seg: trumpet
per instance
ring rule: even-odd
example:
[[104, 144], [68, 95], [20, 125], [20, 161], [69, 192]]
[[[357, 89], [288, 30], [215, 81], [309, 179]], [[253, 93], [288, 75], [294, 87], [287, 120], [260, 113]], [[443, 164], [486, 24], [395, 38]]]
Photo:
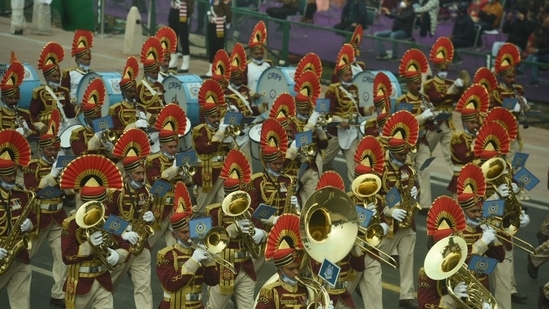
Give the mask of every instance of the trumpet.
[[228, 234], [224, 228], [219, 226], [215, 226], [210, 229], [206, 234], [204, 240], [204, 244], [200, 244], [195, 242], [191, 242], [191, 247], [194, 249], [200, 248], [204, 248], [212, 260], [219, 265], [224, 267], [230, 270], [233, 274], [237, 274], [233, 264], [217, 255], [222, 252], [227, 246], [229, 242], [229, 238]]
[[[496, 236], [500, 241], [504, 241], [513, 245], [531, 254], [535, 254], [535, 248], [531, 244], [526, 241], [515, 236], [514, 235], [518, 230], [520, 223], [519, 215], [515, 213], [509, 213], [501, 217], [489, 217], [480, 219], [481, 224], [484, 224], [493, 228], [496, 232]], [[507, 238], [501, 234], [507, 235], [510, 239]]]
[[333, 116], [331, 113], [327, 112], [328, 113], [322, 113], [318, 115], [317, 122], [316, 121], [317, 126], [325, 126], [333, 121]]
[[117, 137], [115, 132], [112, 130], [109, 129], [102, 131], [101, 138], [102, 142], [108, 142], [113, 143], [115, 142]]
[[507, 197], [506, 208], [506, 212], [516, 212], [519, 216], [522, 212], [522, 206], [516, 195], [512, 189], [512, 181], [510, 176], [513, 172], [507, 168], [508, 164], [504, 159], [500, 158], [491, 158], [482, 164], [481, 168], [487, 182], [497, 191], [498, 186], [505, 184], [510, 188], [509, 196]]
[[[425, 110], [429, 109], [433, 111], [433, 113], [435, 112], [435, 108], [433, 104], [428, 100], [426, 98], [422, 93], [418, 94], [421, 96], [422, 104], [422, 109]], [[441, 133], [442, 131], [438, 122], [433, 116], [431, 119], [432, 120], [435, 127], [436, 133]]]
[[192, 178], [196, 173], [196, 167], [188, 164], [189, 163], [184, 163], [183, 165], [179, 166], [179, 168], [178, 170], [180, 175], [184, 175], [189, 178]]
[[316, 156], [317, 152], [317, 148], [316, 146], [312, 144], [307, 144], [309, 145], [305, 145], [301, 146], [298, 150], [299, 154], [300, 155], [304, 157], [312, 157]]
[[229, 125], [225, 130], [225, 135], [229, 135], [233, 137], [239, 136], [242, 133], [240, 125]]

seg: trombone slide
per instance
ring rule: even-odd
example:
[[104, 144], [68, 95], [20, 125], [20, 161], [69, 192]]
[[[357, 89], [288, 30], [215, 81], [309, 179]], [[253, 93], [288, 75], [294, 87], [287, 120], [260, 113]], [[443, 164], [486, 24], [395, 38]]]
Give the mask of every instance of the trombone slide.
[[355, 245], [362, 249], [364, 251], [370, 254], [384, 262], [395, 269], [397, 269], [397, 263], [395, 259], [383, 251], [379, 249], [377, 249], [377, 254], [373, 248], [366, 243], [366, 241], [362, 239], [357, 237], [356, 242], [355, 240]]

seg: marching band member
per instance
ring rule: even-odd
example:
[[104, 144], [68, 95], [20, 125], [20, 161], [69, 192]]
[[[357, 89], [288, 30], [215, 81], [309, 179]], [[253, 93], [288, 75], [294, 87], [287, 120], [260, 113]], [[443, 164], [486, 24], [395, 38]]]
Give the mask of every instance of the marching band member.
[[353, 158], [358, 142], [358, 128], [354, 125], [359, 124], [358, 120], [360, 116], [367, 116], [373, 113], [373, 106], [360, 106], [360, 99], [358, 96], [358, 89], [356, 85], [352, 83], [352, 77], [351, 64], [354, 58], [354, 54], [353, 47], [349, 44], [344, 44], [341, 50], [339, 51], [335, 70], [339, 78], [339, 82], [333, 83], [326, 89], [325, 98], [330, 99], [330, 110], [335, 121], [341, 123], [336, 127], [332, 127], [328, 128], [328, 132], [332, 137], [328, 142], [328, 146], [325, 152], [324, 170], [330, 169], [333, 161], [340, 149], [347, 163], [349, 181], [353, 180], [354, 163]]
[[392, 93], [392, 85], [388, 76], [382, 72], [377, 72], [373, 84], [373, 100], [375, 113], [377, 114], [376, 118], [371, 117], [364, 125], [364, 135], [366, 136], [370, 135], [375, 137], [379, 137], [382, 131], [391, 110], [391, 105], [390, 97]]
[[174, 196], [173, 186], [180, 180], [187, 184], [191, 181], [189, 175], [185, 174], [185, 170], [181, 166], [177, 166], [177, 161], [175, 155], [177, 151], [178, 139], [178, 135], [183, 135], [186, 130], [186, 115], [179, 105], [175, 104], [170, 104], [162, 109], [156, 120], [155, 127], [159, 132], [160, 152], [147, 156], [145, 166], [147, 181], [149, 185], [153, 186], [156, 180], [160, 179], [171, 184], [171, 188], [163, 197], [156, 199], [152, 210], [155, 217], [154, 227], [155, 233], [149, 237], [149, 242], [151, 249], [160, 238], [164, 237], [168, 243], [170, 239], [168, 230], [170, 214], [173, 210]]
[[[24, 67], [19, 61], [12, 61], [9, 67], [4, 74], [0, 83], [1, 99], [4, 107], [0, 108], [0, 129], [11, 129], [15, 130], [26, 137], [39, 134], [33, 124], [29, 111], [18, 107], [20, 102], [20, 87], [24, 78]], [[47, 127], [45, 125], [42, 129], [47, 131]]]
[[148, 129], [150, 125], [149, 120], [153, 122], [156, 120], [156, 115], [153, 115], [145, 113], [136, 102], [136, 82], [135, 80], [138, 75], [139, 68], [137, 59], [133, 56], [127, 58], [126, 64], [124, 70], [123, 75], [119, 83], [121, 94], [122, 92], [122, 101], [111, 105], [109, 109], [109, 114], [113, 120], [113, 130], [118, 137], [125, 131], [131, 128], [144, 128]]
[[[348, 43], [353, 47], [354, 54], [353, 61], [351, 64], [352, 77], [354, 78], [357, 74], [365, 70], [367, 65], [362, 61], [356, 61], [360, 55], [360, 47], [363, 35], [363, 29], [362, 25], [358, 24], [355, 28], [351, 37]], [[337, 74], [334, 69], [334, 73], [332, 76], [331, 82], [334, 83], [340, 81]]]
[[137, 85], [137, 101], [140, 107], [146, 113], [157, 115], [166, 104], [164, 96], [164, 89], [162, 85], [158, 80], [159, 65], [162, 61], [164, 55], [162, 45], [159, 39], [155, 37], [149, 37], [143, 44], [140, 56], [141, 63], [143, 64], [144, 73], [144, 77]]
[[399, 257], [400, 291], [399, 306], [406, 308], [418, 308], [417, 303], [414, 298], [413, 267], [413, 257], [416, 239], [415, 223], [413, 215], [419, 206], [416, 200], [418, 192], [416, 173], [408, 156], [410, 149], [416, 145], [418, 138], [419, 125], [417, 119], [408, 111], [398, 111], [389, 118], [383, 129], [382, 136], [387, 139], [387, 149], [384, 160], [385, 164], [382, 179], [382, 188], [379, 193], [384, 197], [395, 186], [401, 197], [400, 204], [392, 207], [386, 206], [383, 212], [386, 222], [389, 226], [388, 233], [379, 246], [379, 250], [391, 253], [396, 251]]
[[[495, 121], [491, 121], [492, 116], [489, 115], [480, 130], [475, 141], [474, 149], [475, 157], [479, 158], [481, 166], [485, 172], [487, 187], [486, 192], [487, 200], [498, 199], [504, 199], [505, 203], [506, 215], [516, 211], [519, 217], [520, 227], [525, 227], [530, 221], [529, 216], [525, 213], [520, 204], [516, 205], [514, 201], [518, 202], [516, 195], [520, 190], [518, 185], [512, 182], [512, 172], [511, 165], [503, 159], [510, 149], [510, 141], [508, 131], [516, 135], [516, 126], [514, 132], [505, 130], [506, 127], [511, 129], [510, 125], [500, 125], [505, 120], [503, 116]], [[511, 295], [516, 294], [520, 300], [524, 297], [517, 292], [514, 276], [514, 262], [512, 238], [505, 234], [501, 234], [507, 240], [503, 242], [503, 246], [505, 253], [505, 259], [500, 263], [498, 263], [493, 274], [493, 278], [495, 289], [495, 295], [501, 308], [511, 308]], [[501, 174], [492, 178], [488, 178], [486, 170], [492, 166], [495, 159], [497, 163], [498, 157], [500, 161]], [[504, 176], [505, 183], [500, 184], [499, 180], [495, 180]], [[514, 118], [510, 117], [511, 122], [514, 126]]]
[[145, 186], [145, 177], [144, 158], [150, 153], [150, 146], [146, 134], [138, 129], [129, 129], [118, 140], [113, 151], [114, 156], [121, 159], [123, 167], [123, 188], [114, 192], [112, 196], [112, 201], [107, 204], [106, 215], [115, 215], [129, 222], [128, 228], [121, 234], [122, 238], [130, 243], [130, 250], [131, 254], [128, 260], [111, 273], [114, 290], [118, 286], [125, 274], [130, 274], [134, 289], [134, 302], [141, 308], [153, 308], [151, 282], [151, 255], [148, 240], [150, 234], [153, 230], [150, 224], [155, 220], [151, 207], [151, 201], [149, 191]]
[[70, 142], [73, 154], [76, 156], [83, 154], [99, 154], [107, 156], [112, 156], [112, 151], [114, 147], [113, 142], [106, 136], [108, 132], [107, 130], [96, 132], [93, 127], [93, 120], [101, 117], [101, 109], [105, 99], [106, 91], [105, 86], [101, 78], [97, 78], [90, 83], [86, 89], [80, 105], [85, 121], [85, 125], [76, 129], [71, 132]]
[[243, 83], [249, 86], [252, 92], [252, 96], [264, 95], [260, 93], [256, 93], [260, 76], [265, 70], [272, 66], [270, 60], [265, 59], [267, 35], [267, 31], [265, 23], [261, 20], [254, 26], [248, 42], [248, 46], [250, 51], [250, 60], [247, 64], [245, 72], [243, 74]]
[[63, 222], [63, 231], [61, 237], [61, 246], [63, 262], [67, 265], [67, 275], [64, 286], [65, 296], [65, 303], [67, 308], [85, 308], [93, 306], [100, 308], [113, 308], [112, 283], [110, 270], [125, 262], [128, 256], [130, 244], [117, 235], [101, 231], [104, 222], [105, 204], [110, 198], [107, 194], [107, 189], [121, 189], [123, 182], [120, 172], [114, 163], [105, 157], [97, 155], [83, 155], [72, 161], [62, 172], [60, 182], [61, 189], [73, 189], [79, 193], [80, 202], [84, 203], [78, 206], [78, 210]]
[[[175, 70], [179, 73], [187, 73], [190, 65], [189, 20], [193, 14], [194, 10], [194, 0], [181, 0], [179, 1], [171, 1], [171, 7], [168, 16], [168, 25], [173, 30], [176, 35], [176, 38], [173, 45], [175, 48], [170, 50], [171, 53], [168, 68]], [[182, 53], [182, 65], [178, 71], [177, 68], [179, 56]], [[181, 49], [181, 53], [177, 53], [176, 52], [178, 45]]]
[[90, 72], [91, 56], [91, 47], [93, 47], [93, 32], [86, 30], [76, 30], [73, 39], [71, 50], [71, 56], [74, 57], [77, 67], [64, 70], [62, 76], [61, 85], [70, 90], [70, 102], [77, 105], [77, 93], [78, 87], [84, 75]]
[[[40, 204], [37, 208], [37, 225], [38, 235], [33, 241], [32, 247], [29, 253], [31, 260], [36, 254], [43, 243], [47, 241], [52, 253], [53, 258], [52, 273], [54, 283], [51, 289], [51, 295], [50, 304], [64, 308], [65, 306], [65, 294], [63, 291], [63, 282], [66, 275], [66, 265], [63, 263], [61, 251], [61, 244], [62, 224], [67, 215], [63, 207], [64, 203], [63, 200], [69, 198], [62, 190], [57, 196], [47, 197], [41, 197]], [[60, 189], [57, 181], [52, 182], [47, 180], [47, 176], [56, 179], [61, 169], [56, 166], [60, 145], [60, 140], [55, 131], [47, 131], [49, 132], [40, 136], [39, 145], [39, 151], [40, 157], [31, 161], [27, 168], [23, 169], [25, 187], [30, 191], [38, 192], [44, 189], [51, 184], [54, 188]], [[74, 194], [69, 197], [74, 200]]]
[[407, 93], [397, 99], [396, 107], [396, 111], [407, 108], [411, 108], [410, 112], [414, 115], [419, 124], [419, 139], [416, 147], [416, 152], [411, 154], [411, 158], [413, 162], [413, 167], [419, 174], [417, 177], [422, 191], [420, 195], [420, 206], [424, 209], [428, 209], [432, 202], [431, 194], [430, 173], [428, 167], [421, 172], [420, 169], [425, 161], [431, 156], [431, 152], [426, 135], [426, 127], [429, 122], [432, 123], [432, 119], [434, 115], [427, 97], [421, 93], [421, 86], [422, 74], [426, 73], [428, 69], [428, 64], [425, 55], [418, 49], [412, 48], [405, 52], [401, 60], [399, 67], [399, 72], [400, 76], [405, 78], [407, 86]]
[[50, 42], [43, 48], [38, 61], [38, 69], [42, 70], [47, 85], [37, 87], [33, 90], [33, 94], [29, 109], [34, 126], [42, 133], [48, 132], [46, 127], [49, 123], [52, 110], [59, 110], [62, 117], [60, 132], [73, 122], [76, 115], [75, 106], [70, 100], [70, 89], [61, 85], [61, 73], [59, 63], [64, 59], [64, 48], [58, 43], [54, 42]]
[[[169, 65], [172, 61], [171, 56], [173, 53], [177, 65], [177, 56], [175, 52], [177, 48], [177, 37], [175, 31], [169, 27], [165, 26], [158, 29], [155, 35], [160, 41], [163, 48], [163, 59], [159, 65], [158, 82], [161, 84], [165, 77], [176, 74], [178, 72], [175, 70], [171, 70]], [[173, 97], [169, 99], [173, 101]], [[177, 103], [176, 101], [171, 103]]]
[[211, 287], [216, 286], [219, 282], [219, 273], [211, 259], [211, 255], [202, 247], [193, 248], [190, 237], [189, 222], [192, 216], [192, 205], [189, 193], [181, 182], [177, 184], [176, 193], [179, 197], [174, 205], [174, 211], [170, 218], [171, 236], [174, 240], [174, 244], [161, 249], [158, 253], [156, 271], [158, 277], [164, 291], [164, 298], [158, 308], [160, 309], [177, 308], [204, 308], [202, 301], [202, 285], [204, 283]]
[[[28, 141], [20, 134], [13, 130], [1, 130], [0, 135], [1, 146], [0, 151], [0, 202], [2, 206], [0, 210], [0, 291], [6, 287], [10, 307], [15, 308], [30, 308], [31, 279], [32, 275], [28, 250], [19, 242], [24, 242], [27, 234], [32, 232], [37, 225], [36, 216], [33, 208], [34, 200], [34, 194], [17, 185], [16, 180], [18, 166], [27, 166], [31, 158], [31, 153]], [[13, 247], [7, 247], [10, 238], [13, 239]], [[22, 246], [18, 250], [18, 244]]]
[[[513, 106], [508, 107], [515, 115], [518, 127], [520, 121], [523, 125], [524, 129], [528, 128], [528, 125], [525, 113], [529, 111], [530, 107], [524, 95], [524, 90], [522, 86], [515, 84], [515, 75], [516, 77], [515, 67], [519, 65], [521, 60], [519, 47], [511, 43], [505, 43], [499, 50], [494, 63], [494, 68], [496, 73], [500, 79], [500, 83], [493, 93], [493, 105], [490, 107], [499, 106], [503, 106], [504, 100], [514, 98], [516, 101]], [[515, 153], [522, 150], [522, 137], [519, 130], [517, 137], [511, 144], [509, 153], [505, 156], [512, 163]]]
[[230, 0], [214, 0], [210, 2], [210, 6], [207, 15], [208, 20], [207, 27], [207, 35], [208, 47], [207, 51], [209, 56], [210, 67], [205, 75], [211, 77], [212, 66], [214, 58], [214, 56], [218, 50], [224, 49], [225, 41], [226, 31], [230, 29], [232, 18], [231, 4]]
[[251, 206], [254, 210], [262, 203], [277, 208], [277, 210], [270, 222], [264, 222], [269, 226], [273, 226], [274, 217], [279, 216], [284, 213], [293, 212], [300, 209], [298, 197], [295, 194], [295, 184], [284, 172], [284, 162], [286, 153], [288, 146], [288, 137], [282, 125], [276, 119], [268, 118], [263, 124], [261, 132], [260, 149], [260, 156], [263, 167], [263, 172], [252, 175], [251, 186], [249, 193], [251, 197]]
[[[366, 136], [358, 144], [354, 159], [357, 164], [355, 170], [355, 179], [352, 190], [348, 193], [352, 200], [358, 205], [363, 205], [372, 212], [372, 218], [378, 217], [377, 221], [383, 230], [383, 234], [378, 236], [383, 238], [387, 234], [389, 227], [385, 221], [383, 212], [386, 203], [377, 191], [373, 198], [365, 197], [374, 193], [370, 192], [361, 192], [360, 186], [364, 179], [373, 179], [378, 178], [383, 174], [385, 162], [384, 159], [384, 150], [382, 145], [374, 136]], [[347, 284], [347, 290], [352, 293], [358, 285], [363, 302], [364, 309], [383, 308], [382, 293], [382, 270], [378, 250], [371, 245], [368, 251], [365, 250], [364, 261], [364, 271], [356, 274], [356, 278]], [[368, 237], [363, 232], [359, 230], [359, 237], [364, 238]], [[378, 223], [375, 220], [371, 220], [372, 224]], [[378, 185], [378, 190], [381, 189]]]
[[485, 88], [475, 83], [463, 93], [458, 101], [455, 110], [461, 114], [461, 118], [463, 131], [455, 131], [450, 142], [450, 146], [452, 163], [451, 167], [453, 171], [453, 175], [447, 188], [455, 197], [457, 190], [457, 179], [464, 165], [474, 160], [473, 142], [479, 130], [482, 121], [488, 110], [489, 100], [488, 93]]
[[[463, 211], [455, 199], [445, 196], [439, 196], [432, 204], [427, 215], [427, 229], [428, 245], [429, 249], [437, 242], [444, 239], [449, 236], [454, 236], [461, 237], [466, 225], [465, 218]], [[418, 298], [419, 308], [425, 309], [430, 308], [440, 308], [455, 309], [460, 307], [449, 291], [445, 280], [435, 280], [428, 277], [425, 270], [428, 267], [426, 258], [425, 266], [420, 268], [418, 272]], [[463, 291], [463, 284], [459, 283], [461, 284], [456, 285], [453, 291], [454, 295], [464, 296], [467, 290]], [[456, 267], [462, 267], [460, 264]]]
[[193, 147], [196, 151], [200, 162], [198, 167], [194, 176], [194, 180], [197, 186], [197, 209], [193, 210], [195, 215], [199, 216], [205, 213], [206, 206], [223, 200], [222, 180], [218, 178], [226, 155], [233, 146], [231, 140], [227, 142], [226, 137], [228, 125], [224, 123], [221, 114], [221, 105], [224, 104], [224, 96], [223, 91], [219, 83], [213, 80], [206, 80], [199, 91], [199, 96], [200, 112], [205, 116], [205, 122], [193, 128], [192, 134], [193, 138]]
[[488, 92], [490, 99], [490, 106], [493, 106], [493, 100], [494, 102], [493, 96], [498, 86], [498, 82], [496, 77], [493, 72], [489, 69], [485, 67], [480, 67], [475, 73], [473, 80], [473, 84], [479, 84], [485, 87]]
[[434, 113], [446, 113], [450, 114], [449, 119], [441, 122], [435, 121], [426, 123], [426, 136], [428, 144], [432, 153], [436, 147], [440, 143], [444, 159], [450, 168], [452, 164], [450, 148], [450, 144], [455, 126], [452, 119], [453, 107], [454, 103], [458, 100], [460, 94], [463, 90], [464, 82], [460, 77], [454, 81], [447, 79], [448, 69], [449, 64], [452, 63], [454, 55], [454, 49], [452, 41], [447, 37], [439, 37], [431, 48], [429, 57], [434, 67], [434, 77], [426, 81], [423, 85], [424, 92], [432, 106]]

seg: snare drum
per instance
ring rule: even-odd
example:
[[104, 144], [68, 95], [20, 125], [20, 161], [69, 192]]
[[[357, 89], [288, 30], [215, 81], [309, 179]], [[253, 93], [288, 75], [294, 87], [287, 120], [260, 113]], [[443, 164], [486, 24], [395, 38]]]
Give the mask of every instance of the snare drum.
[[[361, 106], [373, 106], [373, 83], [377, 72], [382, 72], [386, 74], [389, 78], [391, 82], [392, 88], [392, 94], [390, 98], [392, 102], [402, 95], [401, 90], [400, 84], [395, 76], [392, 72], [383, 70], [381, 71], [374, 71], [364, 70], [356, 75], [353, 79], [353, 83], [357, 86]], [[393, 102], [390, 106], [394, 106]]]
[[252, 126], [249, 131], [250, 143], [250, 149], [252, 158], [257, 160], [260, 161], [260, 143], [262, 124]]
[[[108, 116], [110, 106], [122, 101], [123, 99], [119, 84], [122, 77], [120, 73], [116, 72], [90, 72], [83, 76], [77, 88], [77, 104], [80, 104], [87, 87], [93, 80], [97, 78], [101, 78], [105, 84], [106, 90], [107, 95], [104, 102], [102, 106], [102, 116]], [[82, 123], [84, 123], [83, 114], [81, 112], [79, 116]]]
[[165, 92], [164, 97], [167, 103], [178, 103], [186, 113], [187, 117], [194, 126], [200, 124], [199, 110], [198, 97], [199, 91], [203, 82], [201, 78], [197, 75], [191, 74], [186, 74], [182, 75], [177, 75], [167, 76], [162, 82]]
[[188, 150], [193, 147], [192, 146], [192, 139], [191, 128], [192, 128], [190, 119], [187, 116], [186, 123], [186, 130], [184, 135], [179, 135], [179, 139], [177, 148], [177, 152], [183, 152]]
[[[32, 94], [34, 89], [40, 86], [40, 79], [38, 74], [36, 70], [28, 63], [23, 63], [24, 71], [24, 76], [23, 81], [20, 87], [20, 98], [18, 107], [28, 110], [32, 99]], [[5, 72], [9, 68], [9, 64], [0, 64], [0, 78], [2, 78]]]
[[72, 149], [71, 146], [71, 140], [70, 140], [72, 132], [76, 129], [84, 127], [80, 124], [74, 124], [70, 126], [69, 126], [59, 135], [60, 139], [60, 145], [62, 149], [63, 149], [65, 154], [69, 155], [73, 155]]
[[270, 110], [276, 99], [281, 93], [289, 93], [293, 96], [295, 96], [294, 86], [295, 84], [294, 77], [296, 69], [295, 67], [271, 67], [263, 71], [258, 80], [256, 92], [261, 95], [260, 103], [267, 102]]

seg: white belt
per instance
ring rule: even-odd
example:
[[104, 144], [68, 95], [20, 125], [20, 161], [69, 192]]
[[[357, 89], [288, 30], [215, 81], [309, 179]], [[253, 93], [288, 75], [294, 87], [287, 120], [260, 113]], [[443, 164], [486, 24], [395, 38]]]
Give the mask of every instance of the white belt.
[[100, 265], [98, 266], [83, 266], [79, 267], [79, 272], [82, 273], [97, 273], [106, 271], [106, 267], [104, 265]]
[[56, 204], [41, 204], [40, 207], [41, 210], [54, 211], [59, 210], [63, 207], [63, 203], [60, 203]]
[[[200, 293], [186, 293], [185, 295], [185, 299], [188, 301], [200, 301], [202, 297], [202, 294]], [[164, 298], [167, 299], [171, 299], [171, 294], [167, 292], [164, 292]]]

